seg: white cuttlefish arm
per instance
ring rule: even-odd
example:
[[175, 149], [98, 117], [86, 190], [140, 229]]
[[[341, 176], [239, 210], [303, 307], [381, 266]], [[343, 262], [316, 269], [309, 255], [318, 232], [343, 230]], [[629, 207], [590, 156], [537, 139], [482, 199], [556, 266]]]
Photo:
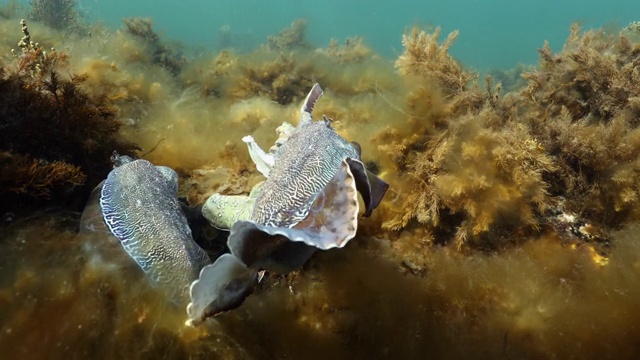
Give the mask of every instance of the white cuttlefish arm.
[[248, 147], [249, 153], [252, 160], [256, 165], [257, 170], [267, 177], [270, 171], [274, 164], [274, 159], [273, 155], [265, 153], [255, 141], [251, 135], [248, 135], [244, 137], [243, 136], [242, 141], [246, 143]]

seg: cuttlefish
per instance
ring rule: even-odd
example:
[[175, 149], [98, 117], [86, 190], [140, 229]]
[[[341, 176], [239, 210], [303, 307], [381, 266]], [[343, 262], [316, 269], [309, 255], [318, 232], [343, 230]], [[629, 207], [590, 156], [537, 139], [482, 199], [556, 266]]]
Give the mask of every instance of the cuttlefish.
[[[134, 159], [114, 153], [112, 160], [115, 166], [105, 181], [94, 190], [82, 216], [81, 227], [85, 232], [98, 231], [105, 225], [127, 254], [143, 270], [153, 287], [158, 288], [171, 301], [182, 306], [199, 299], [190, 298], [190, 286], [199, 276], [202, 269], [212, 263], [204, 250], [194, 241], [188, 222], [177, 197], [178, 175], [173, 169], [163, 166], [156, 166], [144, 159]], [[259, 271], [247, 268], [232, 255], [226, 254], [215, 260], [216, 272], [205, 275], [207, 287], [205, 291], [207, 306], [200, 310], [215, 314], [237, 308], [254, 289], [259, 280]], [[190, 309], [190, 316], [197, 316]], [[102, 239], [106, 244], [112, 240]]]
[[[335, 132], [331, 125], [331, 120], [325, 117], [319, 121], [313, 121], [312, 112], [316, 102], [323, 94], [321, 87], [315, 84], [302, 105], [300, 120], [297, 128], [285, 123], [277, 130], [280, 136], [268, 153], [262, 150], [249, 135], [242, 139], [248, 146], [250, 155], [258, 170], [266, 177], [265, 181], [254, 188], [249, 196], [227, 196], [215, 194], [208, 199], [202, 209], [204, 217], [215, 227], [230, 230], [228, 245], [232, 255], [248, 268], [286, 273], [303, 265], [318, 248], [324, 250], [344, 247], [356, 234], [359, 208], [357, 192], [361, 194], [365, 208], [363, 216], [368, 217], [379, 204], [388, 188], [388, 184], [366, 169], [361, 159], [360, 148], [357, 144], [348, 142]], [[204, 268], [200, 275], [216, 271], [215, 266]], [[192, 296], [201, 285], [196, 281], [192, 287]]]

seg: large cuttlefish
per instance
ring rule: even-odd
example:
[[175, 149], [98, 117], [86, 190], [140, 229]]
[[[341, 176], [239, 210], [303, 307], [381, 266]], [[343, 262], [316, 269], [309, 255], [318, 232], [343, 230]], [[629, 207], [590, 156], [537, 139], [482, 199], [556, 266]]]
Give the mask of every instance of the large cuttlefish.
[[[302, 105], [300, 121], [296, 128], [285, 122], [278, 130], [280, 138], [267, 154], [255, 142], [250, 135], [242, 139], [247, 143], [251, 157], [266, 180], [254, 188], [249, 196], [226, 196], [214, 193], [203, 206], [203, 214], [214, 227], [230, 230], [228, 245], [233, 256], [249, 269], [264, 270], [286, 273], [302, 266], [317, 249], [341, 248], [356, 235], [359, 207], [357, 192], [361, 194], [365, 208], [364, 216], [370, 216], [382, 199], [388, 188], [388, 184], [367, 170], [360, 157], [360, 148], [357, 144], [348, 142], [335, 132], [328, 118], [315, 122], [312, 117], [313, 107], [323, 93], [319, 85], [315, 84]], [[207, 297], [212, 295], [205, 279], [217, 271], [215, 264], [202, 269], [199, 279], [191, 285], [192, 302], [188, 309], [190, 317], [195, 324], [217, 313], [215, 308], [207, 307]]]
[[[189, 287], [197, 278], [202, 268], [211, 263], [210, 259], [194, 240], [186, 216], [177, 198], [178, 176], [173, 169], [163, 166], [156, 166], [144, 159], [135, 159], [115, 153], [112, 157], [114, 168], [105, 179], [93, 192], [82, 215], [81, 232], [93, 233], [105, 228], [120, 244], [125, 253], [143, 270], [152, 285], [163, 293], [173, 303], [183, 306], [190, 302]], [[210, 308], [214, 307], [218, 312], [230, 310], [239, 306], [255, 287], [258, 271], [246, 267], [230, 254], [223, 254], [214, 263], [217, 270], [214, 277], [207, 278], [209, 290], [217, 296], [208, 298]], [[111, 260], [120, 263], [114, 256], [110, 238], [102, 238], [99, 243], [84, 244], [95, 249], [88, 249], [93, 256], [96, 252], [110, 255]]]

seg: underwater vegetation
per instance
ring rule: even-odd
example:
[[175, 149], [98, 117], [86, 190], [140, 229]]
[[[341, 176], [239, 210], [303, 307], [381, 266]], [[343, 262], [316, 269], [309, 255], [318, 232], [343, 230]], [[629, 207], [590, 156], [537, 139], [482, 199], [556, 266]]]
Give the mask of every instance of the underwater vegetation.
[[268, 36], [266, 44], [269, 50], [278, 51], [288, 51], [297, 48], [308, 48], [310, 47], [306, 40], [305, 35], [307, 25], [307, 21], [304, 19], [297, 19], [289, 26], [291, 27], [282, 30], [279, 34]]
[[603, 229], [619, 229], [624, 223], [638, 221], [638, 122], [637, 86], [639, 46], [624, 35], [613, 35], [591, 30], [584, 33], [575, 25], [562, 51], [554, 55], [546, 44], [540, 51], [540, 67], [523, 73], [527, 87], [504, 94], [499, 83], [495, 85], [489, 76], [482, 91], [478, 85], [468, 85], [474, 74], [466, 70], [445, 52], [457, 34], [450, 34], [442, 44], [437, 43], [438, 29], [432, 34], [414, 32], [404, 37], [405, 51], [396, 62], [397, 69], [405, 76], [410, 75], [413, 88], [407, 97], [410, 128], [419, 123], [423, 128], [408, 135], [394, 129], [380, 135], [385, 141], [398, 137], [397, 143], [384, 145], [384, 149], [392, 156], [397, 170], [406, 172], [404, 181], [412, 183], [415, 190], [406, 195], [405, 210], [382, 225], [392, 229], [406, 228], [413, 221], [423, 224], [434, 234], [446, 231], [455, 236], [448, 237], [459, 246], [495, 247], [515, 240], [504, 234], [546, 233], [551, 213], [567, 212]]
[[576, 212], [593, 221], [599, 221], [608, 228], [618, 228], [625, 223], [638, 220], [638, 186], [640, 182], [639, 141], [640, 90], [638, 64], [640, 53], [640, 46], [624, 35], [609, 35], [596, 31], [581, 32], [578, 26], [574, 26], [561, 54], [552, 54], [547, 45], [540, 50], [540, 71], [525, 74], [528, 84], [521, 94], [538, 106], [538, 115], [542, 121], [550, 124], [546, 126], [535, 126], [534, 133], [553, 156], [557, 157], [558, 171], [550, 182], [552, 192], [566, 198], [569, 206]]
[[19, 44], [20, 50], [14, 52], [14, 56], [6, 56], [0, 67], [0, 125], [2, 129], [0, 136], [0, 149], [3, 153], [2, 160], [3, 169], [0, 193], [3, 198], [3, 207], [20, 206], [10, 199], [16, 199], [20, 202], [41, 199], [47, 200], [52, 199], [78, 205], [85, 201], [88, 191], [79, 189], [81, 185], [95, 186], [109, 170], [111, 166], [107, 156], [115, 149], [124, 153], [132, 153], [136, 146], [117, 137], [117, 132], [121, 124], [116, 110], [104, 96], [91, 95], [82, 87], [87, 75], [69, 73], [69, 56], [65, 53], [52, 48], [49, 52], [31, 39], [27, 26], [23, 19], [22, 24], [23, 37]]
[[44, 24], [54, 29], [72, 32], [78, 32], [85, 28], [81, 15], [77, 9], [77, 2], [74, 0], [29, 0], [29, 9], [27, 19]]
[[413, 220], [426, 225], [433, 233], [444, 230], [450, 232], [445, 241], [454, 241], [459, 247], [502, 227], [530, 226], [537, 227], [536, 213], [544, 212], [548, 205], [547, 187], [542, 178], [544, 173], [552, 170], [554, 165], [550, 157], [537, 146], [536, 139], [530, 136], [525, 129], [514, 121], [509, 122], [495, 110], [501, 100], [499, 84], [493, 86], [491, 79], [487, 79], [485, 89], [481, 90], [477, 84], [469, 82], [477, 76], [462, 66], [446, 52], [458, 33], [451, 33], [442, 44], [438, 44], [439, 28], [432, 35], [415, 30], [403, 37], [405, 51], [396, 62], [397, 69], [412, 82], [412, 88], [407, 96], [409, 128], [416, 129], [410, 134], [401, 134], [394, 128], [379, 135], [384, 142], [383, 149], [393, 159], [394, 165], [413, 189], [401, 206], [408, 206], [395, 217], [386, 221], [383, 226], [392, 229], [403, 229]]
[[161, 42], [159, 36], [153, 31], [151, 19], [143, 18], [126, 18], [122, 20], [126, 27], [127, 31], [135, 37], [141, 39], [149, 49], [146, 51], [151, 53], [153, 63], [161, 66], [168, 70], [171, 74], [176, 75], [179, 73], [184, 64], [185, 59], [180, 56], [172, 49]]
[[229, 90], [231, 96], [239, 99], [260, 96], [268, 96], [281, 105], [287, 105], [300, 96], [299, 89], [305, 88], [310, 88], [313, 83], [312, 75], [313, 73], [312, 69], [296, 67], [294, 57], [282, 54], [279, 58], [270, 63], [257, 68], [252, 64], [247, 64], [242, 70], [244, 74], [240, 81], [234, 83]]
[[329, 44], [327, 49], [318, 49], [318, 51], [325, 54], [331, 58], [335, 59], [341, 64], [357, 62], [369, 57], [373, 54], [372, 50], [365, 45], [362, 37], [349, 37], [344, 40], [344, 44], [339, 44], [338, 40], [332, 39]]
[[[248, 54], [228, 49], [184, 61], [172, 45], [153, 32], [150, 21], [130, 20], [136, 30], [95, 30], [89, 39], [29, 22], [40, 45], [27, 41], [12, 54], [2, 39], [5, 54], [0, 60], [0, 195], [3, 206], [0, 245], [0, 353], [19, 358], [223, 358], [234, 359], [313, 358], [637, 358], [640, 312], [640, 239], [638, 235], [640, 172], [640, 37], [632, 24], [618, 33], [572, 27], [563, 49], [555, 53], [542, 43], [539, 65], [495, 72], [484, 78], [448, 54], [458, 32], [441, 38], [440, 30], [410, 30], [401, 37], [405, 51], [396, 59], [383, 59], [356, 37], [319, 48], [304, 38], [305, 20], [298, 21]], [[358, 218], [358, 232], [344, 249], [316, 252], [302, 268], [285, 275], [268, 273], [240, 308], [207, 321], [197, 329], [184, 326], [185, 310], [164, 300], [106, 229], [83, 229], [78, 234], [78, 214], [95, 185], [108, 176], [112, 151], [134, 156], [138, 147], [145, 151], [144, 160], [174, 168], [180, 177], [178, 196], [194, 208], [203, 205], [212, 194], [247, 196], [262, 179], [241, 141], [248, 134], [259, 144], [273, 144], [279, 136], [273, 130], [299, 115], [304, 96], [317, 81], [326, 92], [313, 112], [328, 116], [337, 134], [362, 146], [362, 163], [391, 186], [384, 200], [370, 218]], [[0, 22], [3, 39], [20, 40], [19, 23], [7, 9]], [[35, 211], [18, 215], [12, 212], [29, 202]], [[206, 228], [204, 237], [214, 238], [220, 233]], [[70, 212], [49, 210], [62, 203]]]
[[[637, 226], [630, 226], [611, 236], [617, 245], [609, 255], [609, 265], [596, 265], [585, 247], [571, 249], [550, 238], [529, 242], [518, 248], [495, 254], [462, 255], [449, 247], [435, 247], [425, 253], [428, 263], [421, 275], [380, 256], [392, 252], [386, 240], [358, 238], [344, 249], [315, 255], [302, 271], [284, 278], [269, 276], [242, 307], [196, 329], [184, 326], [184, 310], [158, 300], [160, 294], [149, 286], [138, 269], [122, 263], [114, 266], [115, 250], [111, 257], [84, 251], [87, 246], [104, 240], [77, 235], [77, 216], [48, 213], [3, 227], [3, 251], [9, 255], [3, 261], [0, 282], [0, 347], [4, 354], [32, 359], [81, 358], [89, 356], [100, 358], [226, 358], [237, 359], [287, 357], [318, 359], [331, 355], [337, 358], [366, 357], [380, 359], [396, 355], [405, 358], [491, 358], [503, 356], [525, 358], [596, 358], [603, 357], [634, 358], [640, 315], [637, 279], [639, 275]], [[406, 244], [413, 243], [407, 233], [396, 241]], [[405, 259], [418, 248], [404, 249]]]

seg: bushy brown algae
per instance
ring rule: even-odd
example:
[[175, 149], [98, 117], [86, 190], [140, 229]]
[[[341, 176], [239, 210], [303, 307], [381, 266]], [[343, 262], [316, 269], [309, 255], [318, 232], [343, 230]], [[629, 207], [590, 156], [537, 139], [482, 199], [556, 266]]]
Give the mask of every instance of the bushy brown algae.
[[201, 356], [228, 358], [241, 358], [242, 348], [212, 331], [206, 336], [217, 346], [195, 341], [199, 336], [197, 330], [184, 327], [184, 310], [166, 302], [161, 295], [149, 287], [145, 277], [129, 258], [113, 255], [122, 250], [117, 242], [109, 242], [102, 236], [92, 233], [77, 234], [77, 215], [66, 213], [37, 214], [29, 219], [19, 220], [3, 229], [2, 248], [13, 255], [3, 258], [0, 280], [0, 321], [2, 328], [0, 335], [0, 346], [3, 356], [26, 359], [111, 358], [146, 358], [183, 359]]
[[264, 96], [268, 97], [282, 105], [286, 105], [291, 103], [295, 100], [300, 100], [304, 96], [303, 89], [309, 89], [313, 84], [313, 72], [311, 68], [300, 67], [296, 64], [294, 56], [282, 53], [270, 63], [257, 65], [249, 63], [242, 67], [242, 76], [236, 81], [231, 84], [229, 88], [229, 95], [231, 98], [242, 99]]
[[34, 159], [27, 155], [15, 155], [8, 152], [4, 152], [0, 154], [0, 161], [3, 171], [0, 175], [0, 195], [16, 194], [15, 195], [27, 194], [34, 197], [38, 197], [49, 199], [52, 192], [60, 189], [64, 189], [70, 192], [76, 187], [82, 186], [86, 180], [86, 175], [82, 172], [80, 167], [60, 161], [49, 162], [39, 159]]
[[539, 117], [538, 125], [533, 130], [548, 151], [557, 158], [559, 170], [552, 182], [553, 190], [566, 198], [573, 210], [608, 227], [616, 228], [627, 222], [638, 221], [638, 185], [640, 181], [639, 143], [640, 133], [638, 117], [640, 113], [640, 75], [638, 68], [640, 53], [640, 44], [631, 41], [623, 35], [608, 35], [598, 31], [581, 32], [577, 25], [572, 27], [570, 36], [561, 54], [553, 54], [547, 45], [540, 50], [540, 70], [523, 75], [528, 81], [528, 87], [522, 91], [531, 115]]
[[175, 75], [179, 74], [186, 60], [172, 49], [160, 41], [160, 38], [152, 28], [152, 23], [151, 19], [145, 18], [125, 18], [122, 20], [126, 27], [126, 31], [135, 37], [143, 41], [148, 48], [147, 52], [151, 53], [153, 63], [166, 69], [171, 73]]
[[386, 241], [370, 239], [342, 251], [320, 253], [301, 272], [284, 279], [270, 276], [260, 291], [237, 310], [220, 317], [203, 329], [184, 328], [183, 310], [172, 307], [147, 286], [143, 276], [134, 264], [113, 266], [105, 258], [86, 250], [96, 239], [79, 236], [73, 230], [74, 220], [57, 213], [32, 218], [28, 223], [15, 223], [4, 231], [3, 250], [12, 256], [3, 259], [0, 292], [2, 328], [0, 344], [4, 354], [25, 358], [184, 358], [219, 357], [239, 359], [284, 357], [318, 359], [327, 357], [422, 358], [425, 354], [438, 358], [494, 357], [499, 356], [524, 358], [557, 357], [603, 357], [632, 358], [635, 349], [629, 346], [639, 334], [636, 326], [640, 313], [636, 299], [640, 291], [635, 281], [639, 274], [637, 226], [612, 235], [618, 245], [610, 255], [611, 264], [603, 267], [594, 263], [587, 247], [564, 247], [551, 237], [531, 241], [518, 248], [495, 255], [478, 253], [463, 255], [448, 247], [437, 247], [423, 254], [427, 259], [426, 271], [421, 275], [406, 273], [380, 254], [391, 254]]
[[362, 61], [364, 59], [373, 55], [373, 51], [364, 44], [364, 39], [361, 37], [349, 37], [344, 40], [344, 44], [339, 44], [338, 40], [332, 38], [327, 49], [318, 49], [318, 53], [325, 54], [331, 58], [342, 64]]
[[[0, 352], [20, 358], [328, 358], [631, 358], [637, 355], [640, 246], [638, 227], [638, 62], [640, 45], [627, 29], [617, 36], [574, 28], [563, 50], [555, 55], [544, 46], [539, 67], [524, 70], [525, 87], [512, 81], [508, 91], [496, 78], [477, 81], [478, 75], [448, 54], [457, 32], [438, 43], [439, 32], [412, 31], [404, 35], [405, 51], [394, 64], [368, 52], [361, 42], [315, 50], [306, 41], [300, 24], [281, 34], [281, 39], [248, 55], [225, 52], [185, 64], [176, 71], [155, 64], [154, 51], [130, 33], [96, 34], [90, 42], [80, 43], [68, 54], [57, 51], [2, 60], [3, 75], [22, 72], [27, 90], [35, 83], [47, 97], [46, 109], [56, 108], [63, 93], [47, 91], [69, 83], [92, 104], [98, 99], [116, 125], [98, 143], [101, 150], [109, 141], [136, 140], [153, 163], [172, 166], [181, 173], [181, 195], [197, 206], [211, 193], [246, 194], [261, 178], [247, 154], [240, 137], [250, 134], [265, 148], [276, 139], [275, 128], [285, 121], [296, 123], [301, 99], [312, 82], [319, 81], [327, 91], [314, 112], [332, 117], [338, 133], [361, 144], [365, 162], [392, 186], [386, 198], [371, 218], [359, 221], [359, 238], [343, 250], [317, 253], [303, 269], [285, 277], [269, 273], [256, 293], [239, 309], [220, 316], [199, 329], [183, 328], [184, 310], [172, 307], [150, 288], [138, 268], [104, 232], [74, 232], [78, 217], [61, 214], [37, 214], [24, 220], [6, 212], [0, 245], [5, 256], [0, 264]], [[86, 169], [82, 164], [39, 160], [37, 138], [33, 134], [21, 140], [29, 151], [22, 153], [3, 147], [0, 162], [22, 163], [38, 174], [58, 166], [66, 171]], [[56, 76], [40, 72], [51, 53], [56, 56]], [[2, 178], [28, 188], [25, 177], [7, 176], [3, 166]], [[15, 99], [22, 95], [5, 82], [0, 89]], [[92, 187], [59, 180], [59, 189]], [[72, 143], [72, 151], [86, 152], [82, 141]], [[108, 169], [108, 153], [101, 173], [104, 178]], [[37, 180], [30, 188], [42, 190]]]
[[268, 36], [266, 44], [269, 50], [278, 51], [289, 51], [296, 48], [309, 48], [306, 38], [306, 33], [307, 23], [306, 19], [295, 19], [288, 28], [284, 29], [276, 35]]
[[[437, 35], [413, 34], [404, 38], [406, 50], [396, 63], [401, 73], [419, 75], [423, 80], [418, 82], [407, 98], [410, 129], [417, 122], [430, 125], [410, 135], [382, 133], [383, 149], [391, 155], [399, 171], [409, 170], [405, 177], [415, 190], [406, 195], [408, 208], [386, 223], [389, 228], [404, 228], [414, 219], [433, 228], [432, 232], [447, 231], [456, 234], [453, 238], [458, 245], [474, 243], [496, 247], [503, 231], [522, 233], [541, 228], [551, 210], [562, 208], [602, 227], [616, 227], [628, 221], [637, 221], [637, 200], [637, 146], [632, 145], [637, 137], [637, 128], [635, 99], [640, 91], [634, 81], [639, 46], [623, 36], [606, 36], [593, 31], [582, 34], [574, 27], [562, 53], [554, 56], [546, 46], [541, 50], [541, 69], [524, 74], [529, 83], [524, 90], [505, 94], [489, 80], [484, 91], [455, 80], [473, 78], [445, 52], [454, 36], [450, 35], [442, 45], [437, 45]], [[393, 137], [399, 137], [397, 142], [388, 142]]]
[[[96, 96], [89, 95], [82, 86], [87, 75], [69, 73], [69, 58], [66, 53], [52, 49], [48, 51], [32, 40], [24, 19], [22, 25], [23, 36], [19, 44], [20, 50], [0, 63], [0, 103], [1, 119], [0, 148], [3, 152], [2, 191], [4, 210], [21, 208], [15, 201], [22, 202], [41, 199], [55, 199], [80, 208], [90, 189], [103, 179], [111, 167], [109, 155], [114, 149], [126, 153], [132, 153], [136, 146], [115, 136], [121, 124], [117, 116], [117, 111], [103, 94]], [[87, 188], [79, 187], [86, 182]]]
[[81, 15], [77, 8], [77, 2], [74, 0], [29, 0], [28, 19], [37, 22], [42, 23], [54, 29], [70, 32], [79, 32], [86, 28]]

